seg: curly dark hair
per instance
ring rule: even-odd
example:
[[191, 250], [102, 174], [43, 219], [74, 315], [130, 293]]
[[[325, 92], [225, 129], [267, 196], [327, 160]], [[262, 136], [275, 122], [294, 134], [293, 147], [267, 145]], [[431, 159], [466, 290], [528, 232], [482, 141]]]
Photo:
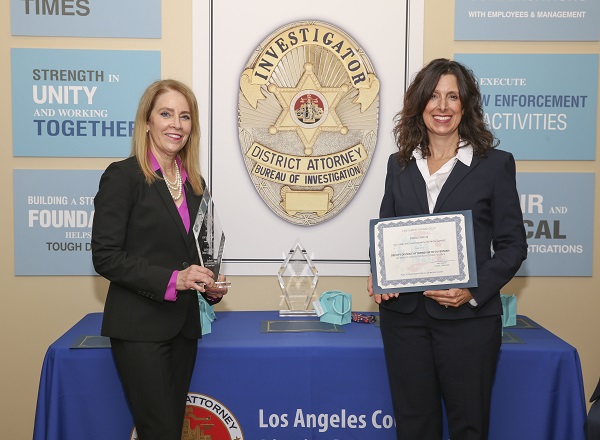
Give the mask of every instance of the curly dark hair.
[[443, 58], [439, 58], [432, 61], [419, 71], [410, 85], [404, 96], [403, 108], [395, 117], [395, 124], [393, 134], [399, 150], [398, 159], [401, 164], [406, 165], [411, 160], [414, 149], [420, 146], [424, 157], [430, 157], [428, 132], [422, 114], [436, 87], [441, 76], [449, 74], [456, 77], [459, 90], [459, 95], [462, 107], [464, 111], [458, 129], [460, 139], [467, 142], [473, 147], [474, 155], [481, 157], [485, 156], [486, 151], [499, 145], [499, 141], [487, 126], [484, 120], [481, 95], [477, 79], [471, 70], [458, 62]]

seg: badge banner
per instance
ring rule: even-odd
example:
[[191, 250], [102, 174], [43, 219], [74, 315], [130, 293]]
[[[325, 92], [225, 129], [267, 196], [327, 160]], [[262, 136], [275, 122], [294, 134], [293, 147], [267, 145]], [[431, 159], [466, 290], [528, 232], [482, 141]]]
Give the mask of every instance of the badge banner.
[[376, 146], [379, 108], [379, 81], [366, 54], [349, 35], [328, 23], [309, 21], [292, 23], [281, 28], [264, 40], [251, 58], [241, 76], [238, 101], [239, 133], [240, 143], [246, 167], [257, 191], [262, 199], [276, 215], [293, 224], [309, 226], [318, 224], [335, 216], [352, 200], [365, 176]]

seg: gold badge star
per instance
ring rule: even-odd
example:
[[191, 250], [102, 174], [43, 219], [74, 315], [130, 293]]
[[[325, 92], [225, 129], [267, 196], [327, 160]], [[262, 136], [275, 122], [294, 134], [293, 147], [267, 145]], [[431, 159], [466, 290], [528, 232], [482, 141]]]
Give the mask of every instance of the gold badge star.
[[304, 73], [294, 88], [283, 88], [271, 83], [268, 87], [268, 91], [272, 93], [277, 99], [282, 108], [282, 112], [273, 126], [269, 127], [269, 132], [273, 135], [280, 131], [296, 131], [304, 146], [306, 155], [311, 155], [316, 141], [320, 132], [324, 131], [348, 134], [348, 128], [342, 124], [336, 112], [336, 108], [341, 98], [350, 88], [347, 84], [337, 87], [326, 88], [322, 86], [313, 71], [312, 63], [305, 63], [304, 68]]

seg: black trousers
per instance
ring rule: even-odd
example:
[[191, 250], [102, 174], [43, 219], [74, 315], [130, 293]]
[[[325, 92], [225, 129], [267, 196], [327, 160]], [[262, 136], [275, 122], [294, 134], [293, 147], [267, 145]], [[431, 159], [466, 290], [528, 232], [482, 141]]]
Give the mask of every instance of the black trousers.
[[585, 426], [586, 440], [600, 440], [600, 379], [590, 399], [592, 403], [586, 419]]
[[600, 440], [600, 401], [596, 401], [591, 407], [588, 414], [585, 424], [586, 440]]
[[424, 305], [425, 298], [421, 297], [416, 310], [408, 315], [380, 308], [381, 330], [396, 422], [397, 440], [442, 440], [442, 398], [446, 409], [451, 440], [484, 440], [488, 438], [489, 417], [492, 388], [501, 341], [501, 317], [497, 316], [456, 320], [441, 320], [432, 318], [426, 311]]
[[111, 338], [112, 352], [123, 387], [131, 408], [139, 440], [180, 440], [185, 413], [186, 402], [197, 353], [197, 339], [188, 339], [179, 334], [175, 339], [161, 342], [143, 342], [127, 341]]

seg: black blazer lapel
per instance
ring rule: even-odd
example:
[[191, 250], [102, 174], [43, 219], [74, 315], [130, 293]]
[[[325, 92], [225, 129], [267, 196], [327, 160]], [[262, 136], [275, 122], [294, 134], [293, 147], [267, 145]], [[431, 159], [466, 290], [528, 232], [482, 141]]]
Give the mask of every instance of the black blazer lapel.
[[169, 214], [175, 223], [188, 251], [190, 261], [197, 265], [199, 262], [198, 252], [194, 235], [193, 228], [194, 223], [200, 204], [201, 197], [194, 194], [190, 184], [186, 181], [184, 187], [190, 218], [190, 227], [189, 232], [186, 230], [178, 210], [166, 185], [158, 184], [154, 184]]
[[[156, 181], [153, 186], [157, 191], [168, 212], [172, 219], [175, 223], [183, 239], [186, 240], [188, 235], [183, 224], [180, 214], [166, 185], [159, 181]], [[159, 169], [157, 173], [162, 176]], [[187, 198], [187, 192], [186, 195]]]
[[418, 201], [421, 209], [423, 213], [429, 213], [426, 184], [420, 171], [417, 165], [415, 160], [411, 160], [407, 168], [410, 175], [410, 179], [412, 184]]
[[200, 206], [200, 202], [203, 197], [195, 195], [192, 189], [190, 184], [186, 181], [184, 186], [186, 193], [186, 197], [190, 219], [190, 226], [189, 233], [186, 234], [186, 238], [188, 247], [188, 251], [192, 260], [199, 262], [198, 251], [194, 234], [193, 228], [196, 217]]
[[437, 199], [433, 212], [435, 213], [440, 211], [444, 202], [451, 193], [462, 180], [468, 174], [479, 164], [479, 158], [474, 156], [469, 167], [460, 161], [457, 161], [447, 180], [444, 184]]
[[186, 197], [192, 225], [193, 226], [194, 221], [197, 214], [202, 196], [198, 196], [194, 194], [191, 186], [187, 180], [184, 186], [186, 193]]

